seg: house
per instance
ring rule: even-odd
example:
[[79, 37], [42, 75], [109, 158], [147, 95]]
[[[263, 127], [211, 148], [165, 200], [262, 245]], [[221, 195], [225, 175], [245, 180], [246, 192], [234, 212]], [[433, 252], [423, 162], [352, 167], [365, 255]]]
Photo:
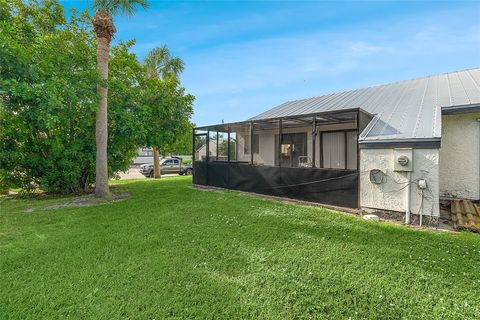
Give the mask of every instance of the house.
[[441, 198], [458, 198], [476, 200], [480, 199], [480, 68], [454, 72], [286, 102], [243, 122], [198, 127], [194, 129], [194, 140], [204, 139], [207, 145], [220, 134], [229, 140], [227, 151], [210, 150], [209, 157], [194, 158], [194, 184], [213, 186], [292, 198], [345, 207], [404, 213], [408, 223], [412, 214], [439, 217], [439, 202]]
[[139, 148], [138, 151], [137, 155], [133, 160], [133, 164], [135, 165], [148, 164], [152, 164], [153, 162], [153, 149], [151, 148]]
[[[133, 165], [149, 164], [153, 164], [154, 163], [153, 156], [153, 149], [151, 148], [143, 147], [138, 149], [138, 151], [137, 155], [133, 160]], [[165, 157], [169, 156], [172, 157], [177, 157], [182, 158], [185, 162], [185, 160], [189, 160], [192, 156], [193, 155], [187, 155], [172, 154], [168, 155], [160, 155], [161, 157]], [[196, 158], [199, 159], [199, 157], [197, 154]]]
[[[215, 160], [219, 160], [228, 161], [228, 159], [226, 155], [224, 156], [216, 155], [220, 152], [217, 153], [218, 148], [219, 148], [223, 147], [221, 146], [226, 143], [226, 140], [219, 134], [217, 137], [216, 135], [214, 139], [209, 139], [209, 143], [207, 148], [206, 139], [198, 141], [198, 148], [195, 149], [195, 153], [194, 155], [195, 159], [204, 161], [206, 160], [207, 150], [208, 148], [208, 152], [210, 156], [215, 155]], [[209, 158], [212, 159], [214, 158]]]

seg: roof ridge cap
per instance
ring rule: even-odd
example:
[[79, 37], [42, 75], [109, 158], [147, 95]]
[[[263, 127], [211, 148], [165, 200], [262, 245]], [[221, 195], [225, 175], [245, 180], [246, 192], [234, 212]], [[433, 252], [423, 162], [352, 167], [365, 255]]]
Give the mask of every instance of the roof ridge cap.
[[445, 75], [454, 74], [461, 72], [464, 72], [472, 70], [480, 70], [480, 67], [474, 67], [470, 68], [454, 71], [428, 75], [409, 79], [399, 80], [391, 82], [371, 85], [364, 87], [351, 89], [341, 90], [343, 91], [329, 92], [324, 94], [312, 96], [306, 98], [302, 98], [298, 99], [288, 100], [280, 104], [291, 102], [295, 102], [313, 99], [333, 94], [340, 94], [359, 90], [363, 90], [372, 88], [385, 86], [397, 84], [408, 81], [417, 81], [422, 79], [426, 79], [434, 77], [437, 77]]

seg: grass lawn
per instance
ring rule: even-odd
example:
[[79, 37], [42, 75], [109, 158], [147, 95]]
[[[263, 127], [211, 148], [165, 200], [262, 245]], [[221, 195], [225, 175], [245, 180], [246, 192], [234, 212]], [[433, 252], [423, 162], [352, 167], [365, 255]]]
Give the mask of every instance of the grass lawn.
[[455, 234], [429, 231], [416, 231], [402, 226], [364, 221], [360, 218], [319, 208], [288, 204], [242, 195], [234, 192], [209, 192], [192, 189], [189, 176], [159, 180], [127, 181], [116, 182], [116, 192], [130, 192], [128, 199], [110, 204], [86, 207], [45, 208], [66, 199], [43, 197], [28, 199], [0, 198], [0, 319], [56, 319], [60, 318], [109, 319], [185, 319], [243, 319], [250, 318], [273, 319], [310, 318], [346, 319], [480, 319], [480, 236], [466, 233]]

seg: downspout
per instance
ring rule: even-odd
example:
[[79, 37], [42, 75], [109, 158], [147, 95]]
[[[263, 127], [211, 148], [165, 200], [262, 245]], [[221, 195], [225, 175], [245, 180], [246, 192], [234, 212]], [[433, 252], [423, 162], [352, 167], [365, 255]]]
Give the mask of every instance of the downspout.
[[411, 221], [410, 216], [410, 188], [411, 172], [408, 171], [407, 173], [406, 171], [407, 185], [405, 189], [406, 189], [405, 204], [405, 222], [406, 224], [410, 224]]

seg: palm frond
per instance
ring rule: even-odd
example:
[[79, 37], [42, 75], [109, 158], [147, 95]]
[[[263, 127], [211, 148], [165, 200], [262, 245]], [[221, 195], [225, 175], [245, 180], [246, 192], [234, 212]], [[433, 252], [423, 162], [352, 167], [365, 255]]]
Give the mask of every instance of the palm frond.
[[150, 68], [155, 68], [160, 64], [165, 61], [169, 60], [171, 58], [170, 53], [168, 48], [164, 45], [165, 46], [155, 48], [150, 51], [147, 55], [144, 61], [146, 66]]
[[120, 15], [132, 15], [136, 12], [139, 7], [145, 9], [147, 9], [149, 5], [148, 0], [93, 0], [93, 7], [95, 10], [108, 12], [111, 16]]
[[184, 70], [184, 63], [182, 59], [178, 57], [172, 57], [168, 48], [164, 44], [163, 46], [152, 49], [147, 55], [144, 60], [144, 63], [148, 70], [149, 76], [163, 79], [170, 76], [178, 77], [180, 73]]
[[184, 69], [184, 63], [182, 59], [178, 57], [177, 57], [170, 59], [167, 64], [167, 68], [172, 75], [178, 76]]

